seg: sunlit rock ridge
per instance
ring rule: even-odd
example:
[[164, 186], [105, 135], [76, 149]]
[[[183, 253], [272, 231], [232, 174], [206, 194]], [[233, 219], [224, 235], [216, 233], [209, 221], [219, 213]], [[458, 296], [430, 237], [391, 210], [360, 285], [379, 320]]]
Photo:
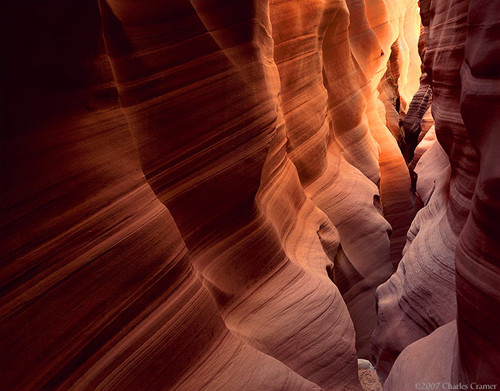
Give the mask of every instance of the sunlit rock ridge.
[[358, 377], [358, 358], [372, 361], [386, 390], [402, 391], [418, 389], [418, 384], [498, 384], [500, 355], [500, 2], [480, 0], [272, 0], [268, 1], [230, 0], [99, 0], [8, 0], [1, 2], [1, 149], [2, 208], [0, 224], [0, 387], [1, 391], [50, 390], [222, 391], [363, 390]]

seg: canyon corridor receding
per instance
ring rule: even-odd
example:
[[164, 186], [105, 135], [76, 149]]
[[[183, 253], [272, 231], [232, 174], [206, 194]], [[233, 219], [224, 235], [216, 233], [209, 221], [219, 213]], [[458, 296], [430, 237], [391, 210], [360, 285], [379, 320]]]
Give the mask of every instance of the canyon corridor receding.
[[0, 391], [371, 391], [500, 390], [500, 0], [44, 0], [2, 0], [0, 7], [0, 172]]

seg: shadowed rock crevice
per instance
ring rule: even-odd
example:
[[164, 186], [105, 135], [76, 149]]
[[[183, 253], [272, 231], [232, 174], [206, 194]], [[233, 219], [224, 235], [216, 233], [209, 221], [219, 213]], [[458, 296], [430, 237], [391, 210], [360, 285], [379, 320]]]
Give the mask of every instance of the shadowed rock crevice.
[[419, 381], [498, 383], [493, 363], [498, 362], [498, 220], [498, 81], [498, 8], [492, 1], [423, 1], [403, 0], [238, 0], [154, 0], [6, 1], [1, 2], [1, 163], [2, 203], [0, 235], [0, 390], [149, 390], [207, 391], [380, 390], [373, 362], [387, 390], [412, 390]]

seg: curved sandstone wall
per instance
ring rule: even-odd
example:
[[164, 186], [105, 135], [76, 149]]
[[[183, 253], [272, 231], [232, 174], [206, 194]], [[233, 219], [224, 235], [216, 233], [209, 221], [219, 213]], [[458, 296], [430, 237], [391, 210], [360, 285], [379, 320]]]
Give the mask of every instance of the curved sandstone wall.
[[[417, 188], [422, 177], [423, 195], [430, 184], [425, 166], [430, 159], [437, 162], [436, 148], [445, 151], [450, 165], [449, 185], [442, 187], [436, 181], [429, 203], [417, 216], [424, 218], [435, 209], [433, 199], [441, 199], [441, 213], [436, 228], [431, 232], [435, 219], [424, 221], [410, 234], [405, 255], [396, 274], [377, 291], [380, 311], [389, 328], [404, 330], [397, 341], [379, 344], [382, 348], [380, 358], [388, 368], [393, 361], [389, 351], [403, 351], [395, 363], [384, 388], [388, 390], [414, 389], [421, 383], [441, 384], [435, 389], [448, 389], [453, 386], [481, 389], [492, 389], [498, 386], [500, 378], [494, 364], [499, 362], [498, 308], [500, 304], [498, 262], [498, 174], [497, 154], [493, 155], [493, 145], [499, 145], [497, 120], [500, 70], [498, 64], [500, 39], [498, 2], [470, 1], [421, 1], [422, 21], [428, 26], [427, 47], [424, 64], [432, 87], [432, 110], [437, 141], [422, 157], [416, 168], [422, 171], [418, 173]], [[379, 341], [388, 341], [379, 327]], [[415, 303], [427, 303], [416, 310]], [[440, 151], [441, 159], [444, 165], [446, 156]], [[420, 264], [419, 270], [413, 266]]]
[[[498, 178], [496, 117], [484, 114], [498, 109], [497, 43], [490, 36], [497, 26], [495, 5], [463, 1], [420, 1], [427, 50], [423, 55], [418, 3], [410, 0], [178, 0], [166, 3], [158, 0], [44, 1], [2, 3], [2, 94], [2, 179], [0, 341], [2, 356], [1, 390], [315, 390], [359, 390], [357, 358], [376, 359], [379, 373], [388, 389], [403, 390], [424, 368], [413, 363], [415, 355], [443, 355], [453, 348], [441, 371], [451, 379], [494, 382], [498, 349], [497, 319], [487, 311], [497, 306], [498, 226], [490, 218], [497, 215]], [[404, 151], [416, 149], [410, 168], [418, 180], [412, 185]], [[431, 98], [435, 127], [428, 131], [425, 115]], [[477, 52], [486, 39], [494, 43]], [[482, 359], [474, 361], [477, 343]]]

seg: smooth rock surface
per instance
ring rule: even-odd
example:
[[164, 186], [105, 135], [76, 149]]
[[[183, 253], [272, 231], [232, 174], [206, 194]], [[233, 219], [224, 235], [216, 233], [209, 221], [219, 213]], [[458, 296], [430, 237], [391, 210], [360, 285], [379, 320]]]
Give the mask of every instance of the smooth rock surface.
[[[319, 386], [301, 377], [277, 360], [249, 346], [228, 331], [209, 294], [195, 274], [188, 251], [171, 215], [155, 196], [141, 171], [126, 119], [119, 108], [110, 70], [100, 37], [98, 7], [94, 4], [62, 4], [58, 2], [39, 2], [28, 13], [22, 4], [9, 4], [9, 16], [23, 15], [27, 24], [22, 26], [3, 20], [2, 27], [20, 35], [27, 43], [16, 50], [31, 61], [14, 64], [27, 73], [28, 79], [4, 79], [3, 92], [10, 92], [9, 111], [1, 113], [9, 131], [2, 134], [2, 191], [1, 266], [2, 285], [0, 339], [2, 356], [0, 385], [3, 390], [259, 390], [266, 389], [320, 390]], [[59, 47], [49, 58], [27, 44], [36, 37], [47, 43], [59, 39]], [[41, 16], [47, 26], [36, 25]], [[82, 23], [73, 22], [78, 14]]]
[[499, 28], [497, 3], [478, 0], [421, 0], [422, 30], [417, 2], [412, 0], [174, 0], [5, 1], [1, 2], [1, 90], [0, 351], [0, 390], [176, 390], [180, 391], [343, 390], [379, 389], [373, 358], [388, 390], [414, 389], [417, 380], [496, 383], [499, 357], [499, 169]]
[[[450, 251], [439, 252], [429, 268], [433, 272], [418, 283], [420, 290], [435, 300], [411, 316], [414, 320], [407, 322], [408, 330], [427, 330], [442, 325], [430, 335], [408, 346], [397, 359], [384, 386], [385, 390], [417, 389], [416, 382], [432, 382], [440, 385], [438, 389], [450, 389], [454, 386], [470, 389], [497, 389], [500, 382], [497, 366], [500, 358], [498, 325], [499, 321], [500, 287], [499, 258], [499, 190], [498, 151], [492, 145], [499, 146], [498, 115], [500, 88], [499, 58], [500, 36], [498, 15], [500, 11], [498, 2], [474, 1], [421, 1], [422, 19], [428, 26], [427, 47], [425, 63], [433, 91], [432, 109], [438, 142], [449, 157], [451, 171], [445, 220], [450, 228], [446, 231], [440, 226], [435, 240], [451, 245]], [[405, 294], [401, 289], [388, 293], [389, 283], [378, 289], [379, 303], [386, 302], [385, 309], [395, 308], [394, 303], [412, 300], [414, 294]], [[431, 275], [441, 278], [450, 274], [456, 282], [456, 288], [447, 293], [437, 291]], [[407, 256], [423, 231], [422, 227], [408, 247]], [[418, 278], [418, 274], [411, 275], [407, 273], [402, 285]], [[389, 354], [382, 361], [386, 365], [390, 362], [389, 343], [382, 350]], [[419, 164], [424, 164], [427, 154], [436, 152], [435, 145], [422, 156]], [[397, 316], [388, 322], [401, 329]], [[428, 194], [429, 183], [420, 188], [421, 194]], [[457, 320], [446, 324], [446, 313]], [[403, 259], [399, 267], [409, 264], [409, 259]], [[456, 311], [449, 310], [456, 300]], [[393, 312], [411, 314], [404, 309]], [[429, 257], [422, 254], [422, 258], [429, 262]], [[437, 186], [430, 200], [435, 197]]]

